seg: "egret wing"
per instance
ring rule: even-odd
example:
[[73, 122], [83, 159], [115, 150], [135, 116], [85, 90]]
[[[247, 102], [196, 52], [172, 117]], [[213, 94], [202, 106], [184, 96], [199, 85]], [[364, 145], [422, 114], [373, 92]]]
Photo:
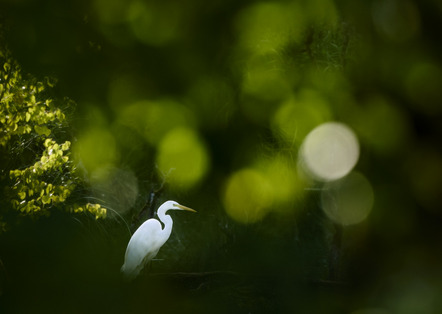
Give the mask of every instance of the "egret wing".
[[125, 262], [121, 270], [127, 275], [134, 278], [141, 270], [146, 262], [147, 262], [154, 258], [162, 244], [160, 244], [162, 227], [159, 221], [155, 219], [149, 219], [138, 228], [131, 238], [127, 247], [125, 258]]

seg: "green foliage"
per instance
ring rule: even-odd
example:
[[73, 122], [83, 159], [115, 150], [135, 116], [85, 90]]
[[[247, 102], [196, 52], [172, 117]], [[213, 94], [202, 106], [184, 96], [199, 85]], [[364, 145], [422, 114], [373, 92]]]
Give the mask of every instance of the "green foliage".
[[[8, 51], [0, 51], [0, 148], [2, 152], [2, 159], [5, 163], [0, 180], [7, 181], [5, 195], [2, 201], [7, 204], [0, 210], [0, 230], [4, 231], [7, 226], [4, 216], [11, 217], [10, 210], [21, 215], [36, 216], [49, 214], [55, 208], [74, 213], [87, 212], [91, 213], [97, 218], [104, 218], [107, 210], [96, 204], [73, 205], [68, 199], [78, 187], [85, 184], [77, 173], [76, 168], [71, 159], [70, 147], [71, 143], [67, 140], [61, 141], [57, 139], [57, 131], [66, 127], [67, 123], [65, 114], [48, 95], [49, 89], [55, 85], [51, 80], [47, 79], [43, 83], [33, 78], [23, 78], [20, 67], [9, 55]], [[67, 106], [71, 105], [69, 100], [65, 100]]]
[[51, 99], [41, 100], [39, 96], [46, 88], [42, 82], [26, 84], [21, 77], [19, 68], [17, 64], [12, 65], [6, 61], [3, 65], [3, 69], [1, 78], [2, 82], [0, 89], [1, 93], [1, 105], [0, 120], [1, 124], [0, 145], [4, 146], [15, 136], [19, 136], [36, 132], [38, 135], [48, 137], [51, 133], [48, 126], [65, 122], [65, 116], [62, 111], [54, 106]]

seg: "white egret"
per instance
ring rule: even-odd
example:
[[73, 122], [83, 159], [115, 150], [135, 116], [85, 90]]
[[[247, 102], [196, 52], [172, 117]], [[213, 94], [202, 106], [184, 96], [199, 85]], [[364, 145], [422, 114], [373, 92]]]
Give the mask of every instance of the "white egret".
[[[171, 217], [165, 213], [169, 210], [184, 210], [192, 212], [197, 212], [174, 201], [167, 201], [158, 208], [157, 213], [159, 220], [152, 218], [144, 222], [135, 232], [132, 236], [127, 247], [125, 255], [125, 261], [121, 269], [126, 279], [131, 280], [137, 276], [143, 268], [145, 264], [152, 260], [157, 254], [159, 250], [169, 238], [172, 231], [173, 221]], [[164, 228], [162, 228], [160, 221], [164, 223]]]

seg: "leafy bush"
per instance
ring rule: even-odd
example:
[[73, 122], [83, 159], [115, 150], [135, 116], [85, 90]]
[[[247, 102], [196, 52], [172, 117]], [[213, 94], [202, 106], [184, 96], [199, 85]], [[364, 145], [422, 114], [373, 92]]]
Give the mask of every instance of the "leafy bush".
[[9, 52], [5, 50], [0, 50], [0, 144], [2, 167], [0, 179], [6, 188], [2, 200], [3, 204], [0, 209], [0, 230], [5, 231], [9, 225], [5, 222], [20, 216], [34, 216], [49, 215], [52, 210], [62, 210], [74, 213], [88, 212], [94, 215], [97, 219], [106, 217], [106, 209], [97, 204], [76, 204], [69, 200], [75, 191], [86, 184], [79, 174], [76, 166], [72, 160], [70, 149], [71, 142], [62, 137], [66, 137], [67, 117], [61, 108], [70, 108], [75, 104], [67, 98], [60, 102], [50, 97], [50, 93], [55, 84], [51, 79], [45, 78], [44, 82], [39, 81], [32, 77], [23, 76], [20, 66], [11, 58]]

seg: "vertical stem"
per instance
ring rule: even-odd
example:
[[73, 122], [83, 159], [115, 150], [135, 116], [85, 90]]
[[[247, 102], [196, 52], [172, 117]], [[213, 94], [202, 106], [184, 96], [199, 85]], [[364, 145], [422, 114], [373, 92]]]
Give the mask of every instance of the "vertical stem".
[[145, 204], [136, 217], [133, 222], [131, 226], [131, 231], [135, 230], [138, 226], [140, 221], [147, 211], [147, 219], [154, 218], [155, 214], [155, 209], [158, 197], [160, 196], [162, 191], [163, 185], [160, 188], [156, 189], [151, 189], [151, 190]]
[[341, 271], [342, 249], [343, 226], [335, 223], [333, 224], [335, 231], [331, 243], [330, 253], [329, 260], [329, 279], [333, 281], [339, 281], [341, 276]]

